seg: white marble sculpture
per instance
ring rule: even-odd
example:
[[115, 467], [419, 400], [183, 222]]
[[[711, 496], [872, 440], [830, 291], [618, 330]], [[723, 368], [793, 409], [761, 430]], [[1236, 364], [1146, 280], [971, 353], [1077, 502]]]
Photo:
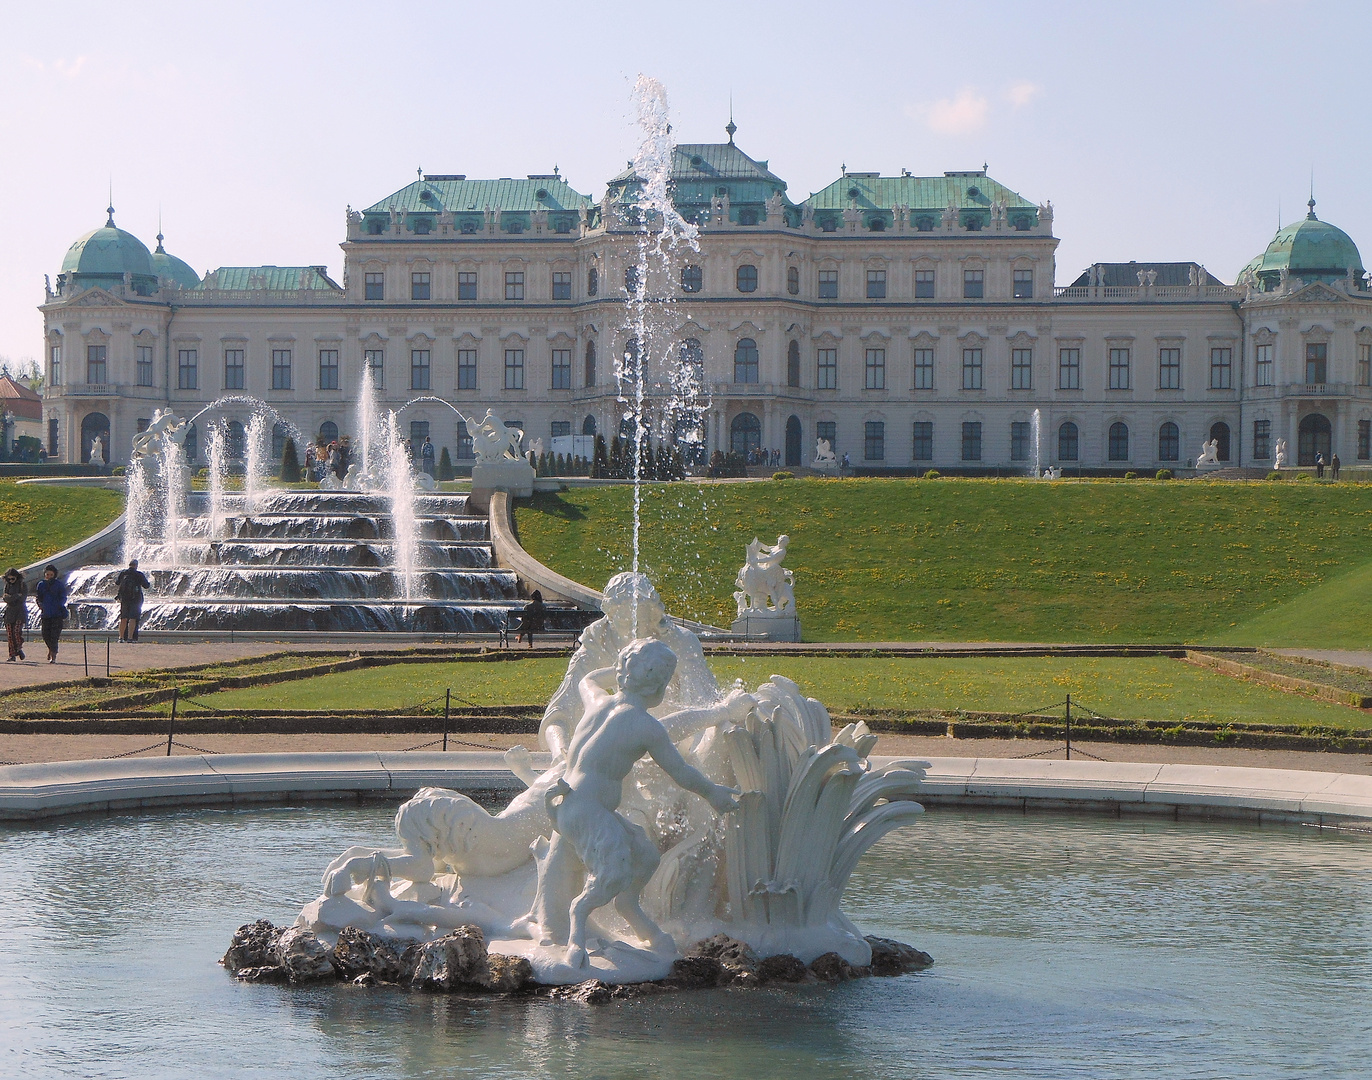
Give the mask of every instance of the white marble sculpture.
[[837, 462], [835, 453], [829, 440], [821, 438], [816, 440], [816, 452], [813, 467], [817, 469], [837, 469]]
[[488, 409], [483, 419], [479, 422], [473, 435], [473, 447], [476, 463], [481, 464], [496, 463], [508, 458], [523, 459], [520, 448], [524, 433], [521, 429], [506, 427], [502, 419]]
[[782, 566], [789, 542], [789, 536], [781, 535], [774, 546], [763, 545], [756, 537], [747, 547], [745, 563], [737, 575], [734, 594], [738, 615], [795, 615], [795, 605], [792, 571]]
[[1213, 439], [1202, 444], [1202, 452], [1198, 458], [1196, 465], [1197, 469], [1220, 466], [1220, 462], [1218, 458], [1218, 439]]
[[1275, 441], [1274, 456], [1274, 468], [1278, 470], [1282, 469], [1285, 465], [1287, 460], [1287, 443], [1285, 439], [1280, 438]]
[[[322, 893], [296, 920], [327, 938], [351, 925], [397, 939], [430, 940], [465, 922], [480, 925], [493, 952], [528, 957], [540, 982], [569, 983], [590, 978], [626, 982], [664, 977], [678, 949], [718, 932], [746, 941], [764, 955], [787, 952], [807, 961], [833, 950], [855, 965], [868, 963], [871, 947], [838, 907], [850, 873], [872, 843], [922, 812], [914, 801], [925, 763], [904, 762], [874, 773], [866, 759], [876, 739], [859, 723], [833, 735], [828, 710], [777, 675], [753, 692], [720, 692], [705, 664], [698, 639], [666, 618], [654, 589], [639, 575], [622, 575], [607, 592], [606, 615], [585, 632], [562, 687], [550, 703], [540, 738], [550, 756], [538, 761], [522, 747], [506, 753], [506, 763], [528, 787], [495, 816], [458, 792], [424, 788], [396, 813], [397, 848], [352, 847], [327, 868]], [[585, 919], [584, 956], [573, 940], [573, 898], [587, 894], [578, 908]], [[609, 693], [609, 665], [630, 684], [631, 693]], [[598, 861], [613, 849], [618, 866], [601, 874]], [[737, 811], [720, 816], [734, 800], [720, 789], [740, 790]], [[610, 835], [603, 848], [586, 837]]]
[[1042, 478], [1052, 480], [1057, 480], [1061, 479], [1062, 471], [1060, 466], [1050, 466], [1043, 471]]
[[[134, 435], [132, 440], [131, 461], [141, 461], [145, 477], [152, 479], [158, 475], [167, 450], [169, 446], [183, 447], [188, 428], [187, 422], [168, 409], [155, 411], [147, 429]], [[95, 462], [95, 448], [101, 444], [99, 439], [92, 450], [92, 462]]]

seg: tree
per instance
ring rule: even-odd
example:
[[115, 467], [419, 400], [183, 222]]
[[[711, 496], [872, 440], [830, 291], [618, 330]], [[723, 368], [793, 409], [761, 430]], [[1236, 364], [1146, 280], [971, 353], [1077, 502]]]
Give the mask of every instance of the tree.
[[283, 482], [298, 482], [301, 478], [302, 471], [294, 438], [287, 437], [284, 445], [281, 465], [280, 478]]
[[454, 480], [454, 470], [448, 448], [445, 445], [442, 449], [437, 469], [437, 479], [440, 481]]

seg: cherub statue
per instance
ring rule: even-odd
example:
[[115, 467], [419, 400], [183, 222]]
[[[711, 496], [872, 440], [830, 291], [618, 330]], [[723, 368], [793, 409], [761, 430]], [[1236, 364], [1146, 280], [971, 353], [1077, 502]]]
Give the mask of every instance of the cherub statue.
[[739, 618], [748, 613], [794, 614], [795, 603], [792, 583], [793, 573], [781, 566], [790, 538], [782, 534], [774, 546], [768, 547], [755, 538], [747, 549], [746, 562], [737, 575], [735, 597]]
[[[569, 743], [565, 773], [547, 790], [546, 803], [554, 834], [549, 842], [537, 847], [538, 883], [533, 908], [513, 927], [543, 944], [566, 944], [566, 963], [575, 968], [587, 965], [586, 932], [589, 914], [610, 903], [653, 952], [675, 952], [672, 939], [641, 909], [641, 893], [659, 866], [660, 854], [644, 830], [618, 813], [625, 780], [639, 759], [647, 754], [680, 786], [703, 797], [719, 815], [736, 809], [738, 790], [715, 783], [681, 757], [665, 725], [648, 711], [660, 703], [676, 666], [676, 656], [659, 641], [637, 640], [622, 649], [615, 666], [589, 673], [578, 685], [585, 711]], [[617, 688], [611, 693], [604, 684], [613, 676]]]
[[520, 447], [524, 434], [522, 429], [506, 427], [503, 421], [488, 408], [485, 416], [477, 426], [473, 436], [473, 447], [477, 464], [493, 463], [508, 457], [518, 459], [522, 457]]

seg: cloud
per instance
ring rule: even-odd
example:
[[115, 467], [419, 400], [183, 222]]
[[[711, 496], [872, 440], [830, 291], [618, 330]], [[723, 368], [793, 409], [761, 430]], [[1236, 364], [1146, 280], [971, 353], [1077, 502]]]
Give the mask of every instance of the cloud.
[[1015, 109], [1025, 107], [1036, 97], [1042, 93], [1042, 87], [1030, 81], [1019, 81], [1012, 85], [1006, 93], [1006, 98]]
[[928, 105], [917, 108], [914, 112], [932, 130], [940, 134], [959, 135], [970, 133], [984, 126], [989, 110], [989, 100], [968, 86], [962, 89], [952, 98], [939, 99]]
[[87, 56], [82, 55], [70, 62], [59, 59], [54, 61], [53, 66], [57, 73], [67, 78], [76, 78], [87, 61]]

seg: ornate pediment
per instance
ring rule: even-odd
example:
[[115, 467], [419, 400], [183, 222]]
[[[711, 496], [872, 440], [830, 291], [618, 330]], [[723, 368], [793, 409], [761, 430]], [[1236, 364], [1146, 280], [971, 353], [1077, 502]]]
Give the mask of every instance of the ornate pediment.
[[1344, 303], [1348, 300], [1347, 295], [1321, 282], [1313, 282], [1286, 299], [1300, 303], [1327, 303], [1331, 302]]
[[77, 298], [70, 302], [70, 306], [97, 307], [124, 306], [124, 301], [120, 300], [104, 290], [99, 288], [90, 288], [81, 293]]

